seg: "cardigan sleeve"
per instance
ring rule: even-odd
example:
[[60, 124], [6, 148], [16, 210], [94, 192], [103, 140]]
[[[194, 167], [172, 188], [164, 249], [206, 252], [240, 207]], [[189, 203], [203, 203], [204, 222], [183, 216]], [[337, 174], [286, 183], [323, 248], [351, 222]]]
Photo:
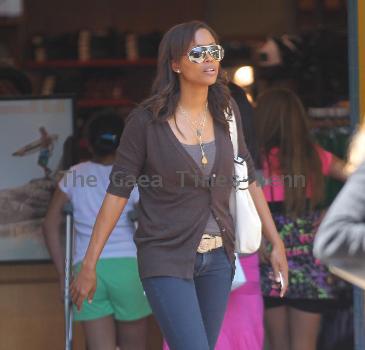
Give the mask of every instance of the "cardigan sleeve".
[[128, 198], [140, 175], [144, 166], [146, 155], [146, 129], [147, 125], [145, 116], [146, 112], [138, 108], [131, 112], [127, 120], [127, 123], [121, 137], [119, 145], [116, 152], [116, 156], [112, 170], [109, 178], [110, 182], [107, 191], [108, 193], [122, 197]]
[[246, 144], [242, 125], [242, 121], [238, 106], [236, 102], [232, 99], [231, 100], [231, 104], [235, 117], [237, 125], [238, 150], [238, 152], [239, 156], [243, 158], [246, 161], [248, 169], [248, 174], [249, 182], [250, 184], [256, 180], [255, 169], [254, 163], [252, 159], [251, 155]]
[[353, 175], [349, 178], [344, 186], [329, 209], [322, 222], [316, 235], [314, 246], [314, 255], [323, 260], [335, 258], [348, 258], [349, 256], [359, 254], [364, 256], [365, 252], [365, 163], [363, 163]]

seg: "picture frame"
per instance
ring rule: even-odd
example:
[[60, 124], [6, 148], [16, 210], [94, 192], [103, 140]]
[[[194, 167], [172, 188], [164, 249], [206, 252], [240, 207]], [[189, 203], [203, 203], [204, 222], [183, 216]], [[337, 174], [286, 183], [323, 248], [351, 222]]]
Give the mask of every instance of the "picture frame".
[[0, 97], [0, 163], [2, 167], [0, 178], [0, 263], [30, 263], [49, 262], [50, 258], [42, 234], [42, 224], [62, 168], [63, 148], [66, 139], [74, 135], [75, 128], [74, 107], [74, 97], [70, 95], [55, 95], [51, 96], [38, 96]]

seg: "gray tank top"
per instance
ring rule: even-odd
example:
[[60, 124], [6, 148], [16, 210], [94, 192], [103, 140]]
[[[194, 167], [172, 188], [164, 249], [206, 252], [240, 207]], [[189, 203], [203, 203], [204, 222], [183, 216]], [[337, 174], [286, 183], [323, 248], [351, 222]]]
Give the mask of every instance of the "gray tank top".
[[[202, 155], [201, 152], [200, 145], [193, 145], [181, 144], [185, 149], [194, 160], [200, 168], [205, 176], [209, 176], [212, 170], [215, 159], [216, 152], [216, 148], [215, 141], [207, 143], [203, 145], [206, 156], [208, 160], [208, 164], [204, 167], [202, 167], [201, 160]], [[211, 212], [204, 232], [216, 235], [221, 235], [219, 227]]]

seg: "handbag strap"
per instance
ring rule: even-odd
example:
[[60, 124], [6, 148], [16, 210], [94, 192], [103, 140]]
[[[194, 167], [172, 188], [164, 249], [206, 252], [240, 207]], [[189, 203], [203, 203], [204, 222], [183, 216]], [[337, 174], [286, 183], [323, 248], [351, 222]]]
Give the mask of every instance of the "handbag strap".
[[233, 147], [234, 155], [235, 159], [238, 155], [238, 145], [237, 126], [236, 119], [232, 108], [230, 116], [229, 114], [225, 112], [226, 120], [228, 121], [229, 127], [230, 136]]

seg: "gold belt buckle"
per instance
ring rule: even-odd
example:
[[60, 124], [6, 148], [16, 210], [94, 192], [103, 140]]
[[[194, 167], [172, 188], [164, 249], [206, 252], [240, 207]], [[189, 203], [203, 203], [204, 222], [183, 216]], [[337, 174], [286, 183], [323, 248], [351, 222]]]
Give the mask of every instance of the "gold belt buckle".
[[197, 250], [198, 253], [205, 253], [210, 251], [215, 248], [213, 247], [211, 247], [211, 241], [213, 238], [214, 242], [214, 246], [216, 246], [216, 240], [211, 236], [207, 234], [203, 234], [203, 235]]

